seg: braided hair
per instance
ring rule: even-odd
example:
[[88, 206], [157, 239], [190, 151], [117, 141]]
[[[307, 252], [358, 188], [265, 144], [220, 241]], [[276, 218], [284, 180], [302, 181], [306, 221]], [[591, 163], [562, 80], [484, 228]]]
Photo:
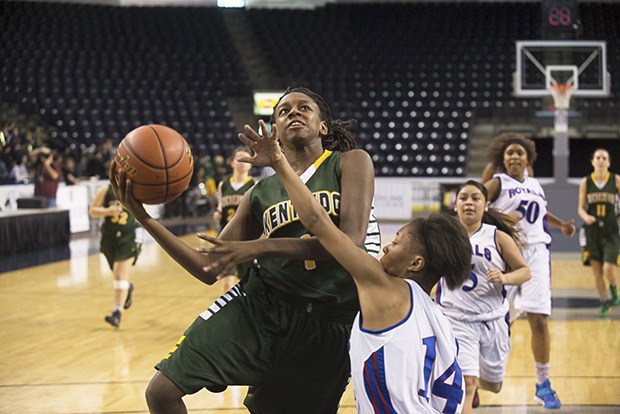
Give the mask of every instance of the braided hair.
[[334, 119], [330, 107], [322, 96], [304, 87], [297, 87], [293, 88], [289, 87], [279, 99], [275, 106], [270, 119], [271, 124], [275, 123], [276, 114], [275, 113], [276, 108], [282, 98], [287, 95], [294, 92], [305, 94], [311, 98], [317, 105], [320, 111], [320, 119], [325, 122], [328, 130], [327, 135], [321, 135], [322, 147], [328, 150], [335, 150], [343, 152], [357, 148], [357, 143], [351, 132], [346, 129], [356, 121], [354, 119], [344, 120]]
[[495, 171], [507, 172], [503, 161], [504, 159], [504, 153], [507, 147], [513, 144], [519, 144], [526, 150], [529, 166], [533, 165], [537, 155], [534, 141], [518, 133], [512, 132], [507, 132], [499, 135], [494, 138], [487, 152], [487, 160], [493, 164]]

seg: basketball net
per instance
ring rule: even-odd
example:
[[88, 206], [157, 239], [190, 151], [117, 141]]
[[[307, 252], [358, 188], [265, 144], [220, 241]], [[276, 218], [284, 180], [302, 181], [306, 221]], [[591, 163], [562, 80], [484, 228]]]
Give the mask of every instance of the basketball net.
[[551, 84], [548, 88], [552, 96], [554, 101], [554, 105], [556, 110], [562, 109], [566, 110], [569, 109], [570, 101], [571, 97], [573, 93], [574, 85], [570, 84], [562, 83], [555, 84]]

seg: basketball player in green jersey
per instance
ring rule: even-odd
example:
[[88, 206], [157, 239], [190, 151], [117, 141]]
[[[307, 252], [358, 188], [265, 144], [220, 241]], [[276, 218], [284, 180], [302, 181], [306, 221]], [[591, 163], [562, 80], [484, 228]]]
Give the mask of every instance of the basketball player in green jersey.
[[[246, 193], [233, 217], [217, 238], [241, 246], [234, 258], [221, 263], [218, 257], [187, 245], [149, 215], [131, 195], [131, 184], [122, 171], [117, 176], [113, 165], [111, 175], [116, 194], [158, 243], [180, 264], [195, 277], [208, 284], [213, 284], [219, 275], [231, 266], [257, 259], [259, 267], [255, 266], [242, 273], [241, 281], [202, 313], [186, 331], [171, 352], [156, 366], [158, 370], [147, 387], [146, 398], [151, 413], [187, 413], [182, 397], [205, 388], [215, 392], [224, 390], [227, 385], [246, 384], [250, 386], [244, 403], [251, 413], [290, 414], [336, 413], [350, 374], [348, 343], [353, 320], [359, 308], [355, 286], [350, 276], [303, 226], [290, 208], [291, 204], [277, 176], [267, 177]], [[337, 226], [360, 247], [378, 253], [380, 246], [378, 225], [370, 213], [374, 193], [374, 169], [371, 158], [365, 151], [357, 149], [352, 135], [346, 129], [350, 122], [333, 119], [331, 110], [321, 96], [305, 88], [288, 89], [274, 108], [271, 123], [275, 124], [282, 150], [295, 171], [326, 208]]]
[[107, 260], [114, 277], [114, 308], [112, 314], [105, 317], [105, 321], [115, 327], [119, 326], [123, 309], [128, 309], [132, 303], [133, 284], [129, 282], [131, 268], [136, 262], [141, 250], [141, 236], [138, 223], [130, 213], [126, 210], [116, 198], [111, 185], [101, 186], [93, 199], [89, 211], [90, 217], [104, 218], [101, 228], [101, 234], [100, 249]]
[[[233, 171], [231, 175], [219, 182], [217, 190], [218, 205], [213, 215], [214, 219], [222, 229], [231, 221], [244, 194], [257, 183], [249, 173], [252, 167], [251, 164], [237, 161], [237, 157], [242, 156], [250, 156], [251, 152], [248, 147], [238, 147], [233, 150], [229, 161]], [[232, 266], [227, 275], [220, 277], [222, 293], [226, 292], [238, 282], [238, 271], [236, 266]]]
[[[618, 198], [620, 193], [620, 175], [609, 172], [610, 162], [610, 156], [607, 150], [598, 148], [594, 151], [591, 161], [594, 171], [580, 181], [578, 213], [585, 224], [586, 252], [595, 277], [595, 282], [601, 303], [600, 318], [607, 318], [610, 307], [620, 305], [616, 280], [620, 246], [620, 238], [617, 219]], [[605, 278], [610, 283], [611, 300], [607, 295]]]

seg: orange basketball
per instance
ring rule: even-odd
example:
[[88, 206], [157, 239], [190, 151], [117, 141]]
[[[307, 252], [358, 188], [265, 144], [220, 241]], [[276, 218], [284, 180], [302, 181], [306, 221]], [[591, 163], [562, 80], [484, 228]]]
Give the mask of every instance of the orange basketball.
[[145, 204], [158, 204], [170, 202], [180, 196], [186, 189], [192, 176], [194, 168], [193, 158], [190, 147], [184, 138], [175, 130], [162, 125], [143, 125], [129, 132], [120, 143], [114, 158], [117, 168], [121, 168], [132, 183], [132, 194], [136, 200]]

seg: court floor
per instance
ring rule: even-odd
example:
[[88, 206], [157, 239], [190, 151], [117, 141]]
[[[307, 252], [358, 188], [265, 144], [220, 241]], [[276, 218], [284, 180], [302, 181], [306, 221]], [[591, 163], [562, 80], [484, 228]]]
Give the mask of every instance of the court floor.
[[[136, 286], [133, 307], [125, 312], [119, 329], [114, 329], [102, 320], [112, 307], [112, 276], [103, 257], [97, 253], [97, 234], [72, 240], [69, 250], [60, 253], [40, 252], [53, 259], [35, 262], [30, 266], [16, 265], [22, 258], [8, 258], [17, 270], [3, 270], [0, 274], [0, 355], [0, 414], [37, 414], [148, 413], [143, 392], [154, 371], [153, 365], [167, 354], [187, 326], [219, 296], [219, 286], [207, 286], [195, 280], [173, 261], [151, 239], [146, 243], [132, 279]], [[563, 402], [562, 413], [620, 413], [620, 308], [614, 308], [609, 319], [599, 321], [596, 295], [590, 269], [581, 265], [576, 254], [553, 253], [554, 312], [551, 324], [552, 342], [552, 383]], [[499, 394], [481, 392], [481, 406], [477, 413], [541, 413], [545, 411], [532, 402], [535, 378], [527, 322], [521, 318], [513, 324], [512, 337], [513, 348], [503, 388]], [[223, 393], [212, 394], [204, 390], [185, 399], [191, 413], [237, 414], [247, 412], [242, 405], [245, 387], [231, 387]], [[340, 414], [355, 414], [353, 394], [349, 387], [342, 399]], [[398, 226], [384, 225], [382, 229], [384, 243], [391, 239]], [[192, 234], [182, 237], [188, 244], [196, 246], [202, 243]], [[194, 228], [180, 227], [178, 233], [190, 233]]]

